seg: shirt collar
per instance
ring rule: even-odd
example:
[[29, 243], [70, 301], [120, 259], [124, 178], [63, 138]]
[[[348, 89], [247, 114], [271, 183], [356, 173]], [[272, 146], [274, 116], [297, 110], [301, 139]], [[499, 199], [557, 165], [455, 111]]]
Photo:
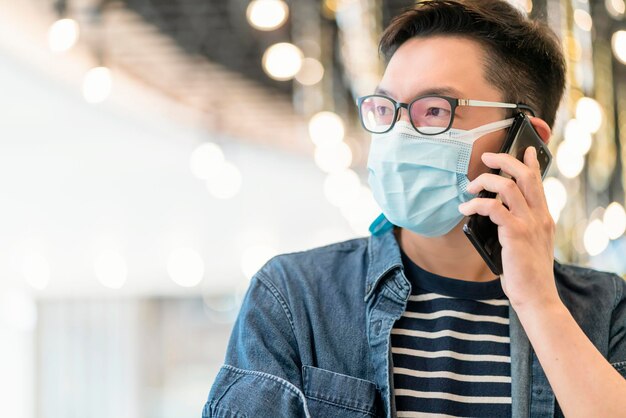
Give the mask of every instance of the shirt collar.
[[368, 252], [368, 264], [365, 288], [365, 296], [364, 300], [367, 301], [371, 296], [380, 283], [382, 278], [395, 269], [403, 266], [399, 247], [394, 234], [394, 227], [384, 229], [384, 232], [372, 234], [369, 239]]

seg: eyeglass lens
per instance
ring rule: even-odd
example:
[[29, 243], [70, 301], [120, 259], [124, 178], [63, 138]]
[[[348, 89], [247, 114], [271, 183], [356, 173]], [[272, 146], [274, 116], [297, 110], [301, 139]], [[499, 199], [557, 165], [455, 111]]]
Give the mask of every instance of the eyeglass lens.
[[[434, 134], [442, 132], [449, 126], [452, 113], [451, 105], [447, 100], [437, 97], [423, 97], [411, 103], [409, 111], [411, 120], [415, 128], [419, 131], [421, 127], [440, 128], [440, 130], [428, 129], [428, 134]], [[393, 102], [389, 98], [378, 96], [371, 96], [362, 101], [360, 112], [360, 116], [364, 127], [369, 131], [375, 133], [381, 133], [390, 129], [394, 122], [394, 115], [395, 107]]]

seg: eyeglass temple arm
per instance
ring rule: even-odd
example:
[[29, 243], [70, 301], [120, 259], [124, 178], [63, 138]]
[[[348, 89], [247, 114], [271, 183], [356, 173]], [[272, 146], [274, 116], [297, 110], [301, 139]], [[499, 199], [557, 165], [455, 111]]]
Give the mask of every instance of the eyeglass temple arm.
[[485, 101], [476, 100], [468, 99], [458, 99], [458, 105], [461, 106], [489, 107], [509, 108], [514, 109], [520, 109], [529, 111], [534, 117], [535, 115], [534, 110], [528, 106], [523, 104], [517, 104], [497, 102]]

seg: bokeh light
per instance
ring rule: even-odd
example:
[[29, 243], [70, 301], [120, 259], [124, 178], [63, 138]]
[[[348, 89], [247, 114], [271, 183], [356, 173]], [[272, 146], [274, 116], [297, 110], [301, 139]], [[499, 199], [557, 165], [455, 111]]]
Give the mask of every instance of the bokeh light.
[[574, 20], [578, 27], [585, 31], [590, 31], [593, 24], [592, 19], [589, 13], [581, 9], [576, 9], [574, 12]]
[[550, 213], [555, 223], [558, 222], [561, 212], [565, 206], [567, 201], [567, 192], [565, 187], [560, 180], [554, 177], [547, 177], [543, 182], [544, 191]]
[[314, 155], [314, 159], [317, 166], [323, 171], [329, 173], [338, 171], [349, 168], [352, 162], [352, 152], [349, 146], [343, 142], [316, 147]]
[[568, 141], [565, 141], [558, 145], [556, 157], [557, 166], [562, 175], [568, 178], [573, 178], [579, 175], [584, 167], [584, 157], [574, 149]]
[[221, 148], [216, 144], [208, 142], [209, 143], [204, 143], [195, 148], [190, 157], [190, 168], [193, 174], [197, 177], [204, 180], [208, 179], [217, 172], [218, 172], [225, 160], [225, 158]]
[[48, 285], [50, 281], [50, 267], [47, 259], [42, 254], [34, 252], [23, 255], [21, 262], [21, 271], [24, 278], [28, 285], [37, 290], [44, 290]]
[[609, 237], [606, 233], [603, 223], [600, 219], [594, 219], [589, 223], [584, 232], [583, 241], [585, 250], [592, 256], [598, 255], [604, 251], [608, 245], [609, 241]]
[[626, 30], [619, 30], [614, 33], [611, 40], [612, 48], [615, 56], [621, 63], [626, 64]]
[[324, 75], [324, 67], [318, 60], [313, 58], [308, 57], [303, 59], [301, 68], [297, 74], [295, 75], [295, 79], [300, 83], [306, 86], [311, 86], [316, 84], [320, 82]]
[[266, 245], [255, 245], [247, 248], [243, 253], [241, 259], [241, 268], [244, 275], [248, 280], [252, 278], [267, 261], [278, 254], [278, 251], [271, 247]]
[[86, 101], [93, 104], [100, 103], [106, 100], [109, 96], [111, 94], [113, 82], [110, 69], [104, 67], [95, 67], [87, 72], [83, 80], [83, 96]]
[[97, 278], [102, 285], [108, 288], [115, 289], [121, 289], [127, 280], [128, 271], [124, 257], [118, 252], [114, 250], [106, 250], [99, 253], [94, 262], [94, 271]]
[[358, 197], [361, 185], [357, 173], [349, 169], [347, 169], [329, 174], [324, 181], [324, 194], [328, 201], [333, 205], [339, 207], [346, 205]]
[[316, 114], [310, 119], [308, 127], [310, 137], [314, 144], [320, 147], [337, 143], [343, 141], [345, 133], [344, 124], [342, 120], [336, 113], [328, 111], [323, 111]]
[[605, 210], [603, 218], [603, 223], [607, 234], [610, 239], [616, 239], [622, 236], [626, 230], [626, 213], [624, 207], [617, 202], [612, 202]]
[[206, 186], [209, 192], [215, 197], [221, 199], [230, 199], [237, 195], [241, 189], [242, 183], [242, 176], [238, 168], [233, 164], [226, 161], [220, 165], [218, 170], [206, 180]]
[[291, 43], [277, 43], [268, 48], [263, 55], [262, 62], [264, 71], [272, 78], [281, 81], [290, 80], [300, 71], [303, 59], [303, 55], [300, 49]]
[[564, 133], [564, 137], [572, 151], [578, 154], [583, 155], [587, 154], [591, 147], [592, 143], [592, 136], [585, 126], [584, 126], [576, 119], [571, 119], [566, 124]]
[[626, 11], [626, 2], [623, 0], [605, 0], [605, 5], [608, 12], [614, 17], [618, 18], [623, 16]]
[[246, 10], [246, 16], [249, 23], [254, 28], [265, 31], [273, 30], [283, 25], [287, 18], [289, 13], [288, 5], [283, 0], [252, 0], [249, 4]]
[[177, 248], [169, 255], [167, 263], [167, 270], [170, 277], [175, 283], [183, 287], [193, 287], [197, 285], [202, 281], [204, 274], [204, 262], [198, 253], [193, 248]]
[[369, 227], [371, 224], [382, 211], [376, 202], [371, 191], [368, 187], [362, 185], [359, 189], [358, 195], [352, 200], [341, 206], [340, 209], [343, 216], [350, 224], [353, 231], [359, 235], [364, 236], [369, 234]]
[[48, 42], [50, 50], [54, 52], [64, 52], [70, 50], [76, 43], [79, 37], [80, 32], [78, 23], [75, 20], [68, 18], [58, 20], [52, 24], [48, 31]]
[[590, 133], [596, 133], [601, 126], [603, 119], [602, 109], [599, 103], [595, 100], [589, 97], [584, 97], [579, 99], [576, 106], [576, 118], [582, 126], [584, 126]]

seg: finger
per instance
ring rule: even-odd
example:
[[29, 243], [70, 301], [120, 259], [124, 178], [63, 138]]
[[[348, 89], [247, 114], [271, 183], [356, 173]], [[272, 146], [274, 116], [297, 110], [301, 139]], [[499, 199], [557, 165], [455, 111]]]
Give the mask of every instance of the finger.
[[484, 216], [488, 216], [495, 225], [504, 226], [513, 221], [513, 214], [503, 206], [502, 202], [497, 199], [489, 198], [475, 198], [458, 206], [459, 210], [463, 215], [468, 216], [474, 214], [478, 214]]
[[529, 146], [524, 153], [524, 164], [530, 168], [531, 170], [536, 172], [540, 175], [540, 166], [537, 157], [537, 151], [533, 146]]
[[492, 192], [497, 193], [504, 203], [514, 215], [524, 215], [529, 212], [529, 207], [524, 197], [515, 181], [509, 178], [489, 173], [483, 173], [468, 184], [467, 191], [471, 193], [477, 193], [483, 189]]
[[[529, 207], [532, 208], [544, 206], [545, 198], [538, 168], [533, 168], [532, 168], [510, 155], [503, 153], [496, 154], [492, 153], [483, 153], [482, 158], [483, 162], [490, 168], [500, 169], [514, 178]], [[534, 151], [534, 146], [532, 151], [527, 149], [523, 158], [531, 158], [533, 157], [525, 155]], [[536, 155], [534, 158], [536, 162]]]

